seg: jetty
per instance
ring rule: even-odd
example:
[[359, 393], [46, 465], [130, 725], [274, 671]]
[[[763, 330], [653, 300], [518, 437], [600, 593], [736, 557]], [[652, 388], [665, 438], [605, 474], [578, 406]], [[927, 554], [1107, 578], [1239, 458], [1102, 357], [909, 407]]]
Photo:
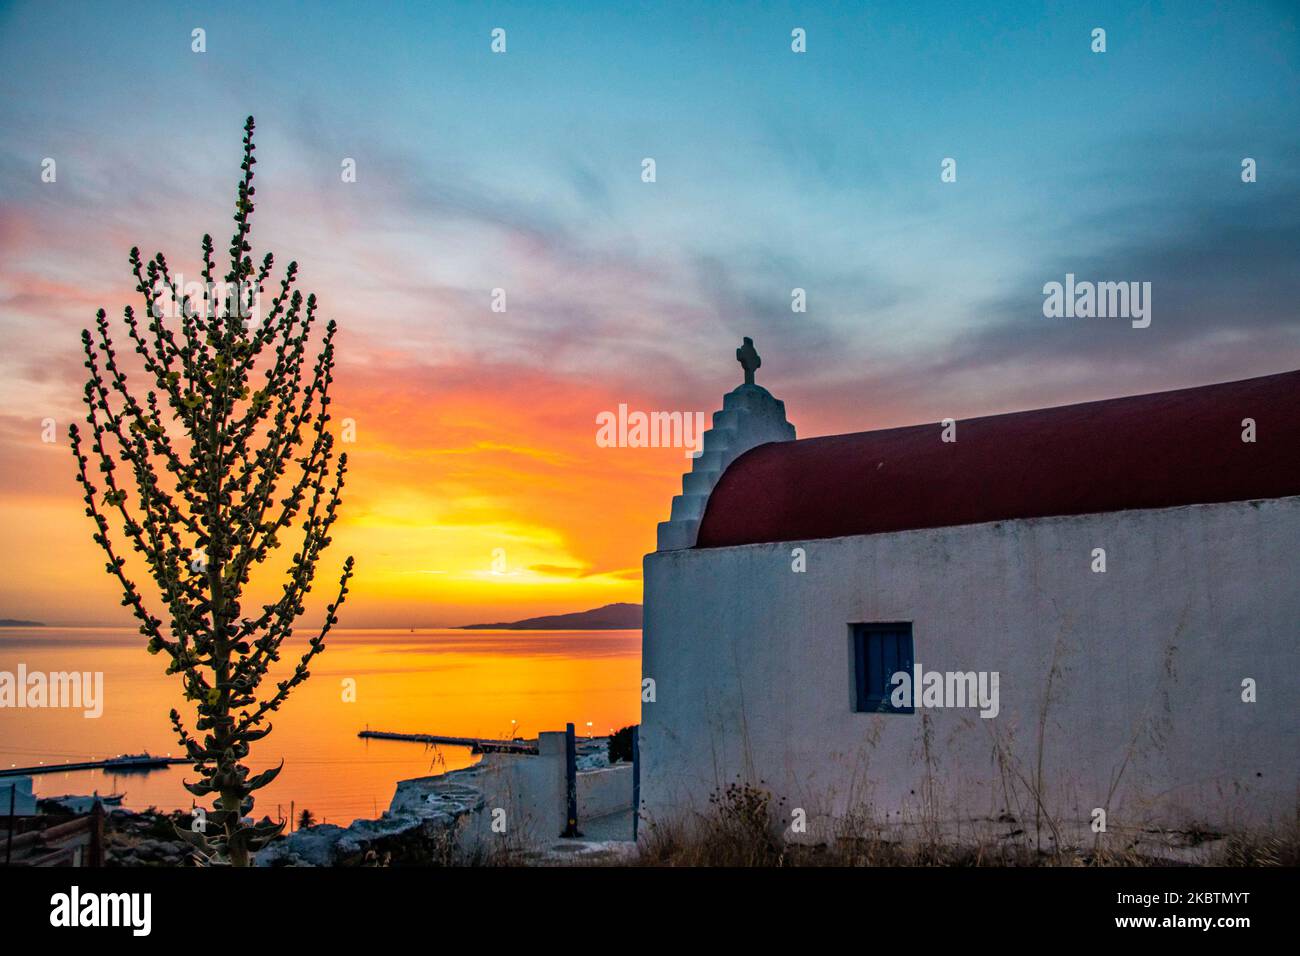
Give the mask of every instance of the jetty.
[[151, 757], [145, 758], [136, 757], [128, 761], [116, 758], [57, 764], [47, 764], [18, 768], [0, 769], [0, 777], [13, 776], [24, 776], [49, 773], [100, 769], [118, 772], [127, 772], [160, 768], [176, 764], [191, 763], [191, 759], [187, 757]]
[[508, 740], [423, 734], [400, 733], [380, 731], [372, 731], [367, 729], [358, 733], [359, 738], [393, 740], [437, 745], [469, 747], [476, 754], [497, 752], [529, 754], [537, 755], [538, 751], [537, 741], [520, 739]]

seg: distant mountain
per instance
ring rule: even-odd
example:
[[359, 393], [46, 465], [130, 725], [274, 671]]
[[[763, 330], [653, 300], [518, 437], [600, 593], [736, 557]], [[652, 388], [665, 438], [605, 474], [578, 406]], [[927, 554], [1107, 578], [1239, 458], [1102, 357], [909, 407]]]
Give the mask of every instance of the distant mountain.
[[17, 619], [10, 619], [0, 618], [0, 627], [42, 627], [46, 626], [41, 622]]
[[536, 617], [513, 622], [466, 625], [459, 629], [557, 630], [640, 629], [642, 625], [642, 608], [640, 604], [617, 603], [582, 612]]

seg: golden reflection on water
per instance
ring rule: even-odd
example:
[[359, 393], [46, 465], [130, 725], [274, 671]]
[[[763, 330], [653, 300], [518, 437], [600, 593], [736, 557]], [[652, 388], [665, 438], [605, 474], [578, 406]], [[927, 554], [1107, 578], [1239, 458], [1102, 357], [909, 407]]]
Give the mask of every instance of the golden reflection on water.
[[[280, 777], [256, 794], [255, 815], [288, 816], [291, 802], [297, 812], [309, 807], [318, 820], [345, 825], [355, 818], [375, 816], [386, 809], [398, 780], [464, 767], [477, 760], [464, 748], [426, 748], [418, 744], [358, 739], [361, 729], [482, 737], [532, 736], [574, 722], [579, 733], [601, 735], [639, 720], [640, 631], [481, 631], [419, 630], [336, 630], [311, 668], [311, 676], [273, 719], [274, 733], [254, 745], [250, 763], [255, 771], [286, 761]], [[103, 671], [104, 705], [102, 717], [87, 720], [80, 710], [0, 708], [0, 765], [4, 768], [102, 758], [126, 752], [180, 753], [166, 716], [173, 706], [188, 716], [177, 677], [163, 674], [164, 660], [145, 654], [140, 636], [129, 629], [101, 628], [0, 629], [0, 671], [16, 672], [20, 661], [31, 671]], [[34, 776], [37, 796], [126, 792], [125, 807], [189, 808], [193, 799], [180, 783], [195, 776], [188, 764], [146, 773], [67, 772]], [[302, 643], [289, 639], [282, 648], [281, 670], [271, 672], [268, 688], [297, 662]], [[348, 678], [355, 680], [355, 702], [344, 701]]]

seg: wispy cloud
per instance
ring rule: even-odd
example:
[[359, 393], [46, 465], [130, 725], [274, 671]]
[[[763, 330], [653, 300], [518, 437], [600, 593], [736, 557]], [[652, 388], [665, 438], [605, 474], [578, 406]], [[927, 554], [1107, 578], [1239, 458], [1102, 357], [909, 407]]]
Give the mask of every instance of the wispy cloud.
[[[305, 19], [288, 8], [204, 11], [210, 52], [189, 53], [190, 12], [145, 3], [132, 24], [89, 5], [68, 16], [34, 3], [0, 9], [0, 50], [12, 85], [0, 102], [0, 323], [7, 345], [0, 357], [0, 524], [9, 545], [0, 560], [0, 611], [39, 618], [54, 606], [83, 621], [118, 603], [88, 541], [66, 450], [41, 443], [41, 422], [75, 419], [83, 374], [76, 338], [101, 304], [115, 315], [132, 295], [125, 254], [133, 243], [196, 272], [200, 234], [228, 235], [239, 123], [247, 111], [259, 115], [257, 245], [301, 262], [303, 282], [341, 323], [337, 416], [356, 420], [353, 470], [336, 547], [358, 552], [356, 621], [436, 623], [571, 609], [639, 596], [639, 565], [685, 469], [680, 449], [598, 449], [594, 415], [618, 407], [711, 412], [739, 378], [731, 350], [750, 334], [765, 358], [760, 380], [778, 393], [803, 436], [1088, 399], [1276, 371], [1299, 365], [1295, 131], [1300, 125], [1296, 12], [1268, 3], [1237, 11], [1133, 11], [1118, 3], [1091, 12], [1111, 25], [1114, 52], [1093, 57], [1075, 11], [1008, 4], [966, 13], [904, 4], [801, 12], [811, 43], [806, 58], [788, 53], [789, 13], [743, 5], [590, 8], [560, 22], [529, 4], [494, 7], [513, 38], [506, 58], [488, 53], [485, 13], [473, 4], [394, 4], [381, 17], [326, 3]], [[1153, 283], [1153, 326], [1043, 318], [1041, 285], [1065, 275]], [[1237, 164], [1247, 154], [1260, 160], [1259, 182], [1241, 184]], [[958, 182], [940, 183], [939, 160], [957, 157]], [[58, 184], [40, 182], [41, 159], [58, 159]], [[641, 182], [642, 158], [657, 158], [658, 182]], [[791, 312], [791, 289], [805, 289], [808, 312]], [[357, 182], [341, 182], [342, 159], [357, 160]], [[512, 574], [490, 574], [499, 547]], [[506, 293], [506, 311], [492, 311], [494, 289]]]

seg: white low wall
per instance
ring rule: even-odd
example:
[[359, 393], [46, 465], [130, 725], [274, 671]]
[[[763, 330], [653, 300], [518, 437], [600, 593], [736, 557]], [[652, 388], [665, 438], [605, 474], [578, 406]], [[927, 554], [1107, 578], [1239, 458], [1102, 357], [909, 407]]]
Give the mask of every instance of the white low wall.
[[[1064, 825], [1087, 825], [1094, 807], [1106, 807], [1111, 823], [1263, 825], [1294, 820], [1296, 814], [1300, 619], [1300, 497], [1275, 500], [1019, 521], [825, 540], [656, 553], [646, 556], [643, 676], [654, 679], [656, 701], [641, 705], [642, 799], [650, 819], [689, 817], [707, 810], [710, 793], [739, 778], [756, 782], [811, 816], [840, 814], [864, 806], [879, 820], [968, 820], [1032, 814], [1038, 779], [1047, 811]], [[912, 621], [916, 660], [929, 670], [1000, 671], [1000, 714], [988, 721], [969, 710], [920, 710], [911, 715], [853, 713], [851, 706], [850, 623]], [[1242, 702], [1242, 680], [1257, 681], [1258, 703]], [[791, 571], [794, 546], [807, 551], [807, 572]], [[1090, 570], [1094, 547], [1106, 550], [1106, 573]]]
[[[538, 735], [538, 754], [488, 753], [472, 767], [400, 784], [389, 810], [413, 812], [427, 805], [441, 808], [450, 802], [460, 802], [466, 809], [457, 828], [461, 850], [537, 850], [553, 846], [566, 828], [565, 733], [545, 732]], [[632, 766], [622, 764], [576, 774], [579, 827], [583, 821], [632, 808]], [[494, 829], [494, 822], [505, 829]]]
[[[535, 755], [500, 753], [485, 754], [480, 762], [472, 767], [442, 775], [444, 779], [473, 787], [483, 794], [483, 806], [472, 815], [461, 831], [462, 846], [466, 848], [505, 845], [514, 848], [532, 848], [549, 845], [566, 829], [564, 733], [539, 733], [539, 753]], [[494, 821], [504, 820], [504, 833], [493, 829]]]
[[632, 765], [624, 763], [605, 768], [583, 772], [576, 774], [579, 822], [617, 812], [630, 810], [632, 806], [633, 790]]

